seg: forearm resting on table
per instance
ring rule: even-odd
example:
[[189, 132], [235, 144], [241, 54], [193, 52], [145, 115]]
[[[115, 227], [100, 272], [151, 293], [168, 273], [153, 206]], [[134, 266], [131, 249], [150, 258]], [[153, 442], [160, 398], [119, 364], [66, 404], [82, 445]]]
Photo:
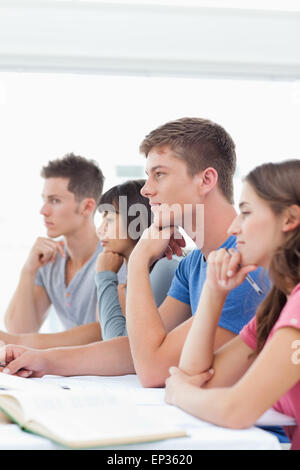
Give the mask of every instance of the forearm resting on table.
[[238, 400], [233, 387], [227, 388], [215, 388], [207, 390], [199, 388], [190, 384], [186, 383], [179, 386], [176, 391], [175, 405], [192, 415], [200, 419], [207, 421], [216, 425], [234, 429], [241, 429], [252, 426], [259, 417], [259, 413], [252, 413], [251, 410], [248, 410], [244, 400]]
[[299, 365], [291, 362], [291, 344], [299, 338], [299, 330], [291, 327], [283, 327], [277, 331], [265, 346], [259, 355], [253, 357], [253, 350], [238, 336], [216, 353], [214, 363], [215, 373], [212, 379], [206, 383], [200, 388], [185, 382], [173, 387], [174, 391], [173, 404], [198, 417], [218, 425], [239, 429], [253, 425], [262, 414], [271, 407], [288, 391], [299, 381], [300, 375]]
[[119, 375], [134, 374], [135, 372], [130, 351], [129, 342], [127, 337], [121, 337], [106, 341], [96, 342], [85, 346], [81, 346], [70, 348], [55, 348], [47, 351], [46, 364], [47, 374], [61, 375], [65, 376], [80, 375], [93, 375], [112, 376]]

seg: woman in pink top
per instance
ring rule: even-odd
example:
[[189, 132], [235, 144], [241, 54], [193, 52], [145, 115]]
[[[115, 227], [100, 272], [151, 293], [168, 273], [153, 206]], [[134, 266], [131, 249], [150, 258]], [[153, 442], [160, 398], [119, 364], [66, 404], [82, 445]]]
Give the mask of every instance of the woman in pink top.
[[[240, 429], [253, 425], [262, 414], [271, 407], [296, 419], [298, 426], [290, 427], [287, 432], [292, 442], [292, 449], [300, 449], [300, 234], [300, 160], [291, 160], [276, 164], [264, 164], [254, 169], [245, 179], [240, 202], [240, 212], [227, 232], [236, 236], [238, 251], [221, 249], [210, 253], [208, 260], [207, 280], [204, 286], [195, 318], [182, 352], [179, 368], [172, 367], [166, 383], [166, 401], [200, 418], [221, 426]], [[238, 286], [258, 265], [266, 268], [273, 285], [267, 296], [260, 306], [253, 320], [248, 323], [238, 336], [214, 353], [214, 337], [224, 302], [230, 290]]]

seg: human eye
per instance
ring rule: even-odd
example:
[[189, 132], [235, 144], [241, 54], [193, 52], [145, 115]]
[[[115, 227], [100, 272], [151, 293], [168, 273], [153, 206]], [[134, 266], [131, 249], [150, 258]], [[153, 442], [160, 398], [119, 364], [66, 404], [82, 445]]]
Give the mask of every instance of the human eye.
[[59, 203], [60, 201], [60, 200], [56, 198], [53, 198], [50, 200], [51, 204], [55, 205]]
[[165, 174], [162, 172], [158, 171], [155, 173], [155, 177], [158, 179], [159, 179]]
[[240, 214], [242, 218], [246, 218], [250, 213], [250, 211], [249, 211], [243, 210], [245, 211], [241, 211]]

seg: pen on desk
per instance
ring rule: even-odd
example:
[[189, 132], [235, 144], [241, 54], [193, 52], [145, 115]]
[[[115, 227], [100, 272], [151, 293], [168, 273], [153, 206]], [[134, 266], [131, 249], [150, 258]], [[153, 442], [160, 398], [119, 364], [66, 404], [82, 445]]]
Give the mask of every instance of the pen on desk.
[[[246, 279], [256, 292], [260, 295], [264, 294], [263, 293], [262, 289], [259, 287], [249, 274], [247, 274], [246, 277]], [[226, 248], [227, 253], [231, 256], [232, 256], [232, 253]], [[238, 266], [241, 267], [241, 265]]]

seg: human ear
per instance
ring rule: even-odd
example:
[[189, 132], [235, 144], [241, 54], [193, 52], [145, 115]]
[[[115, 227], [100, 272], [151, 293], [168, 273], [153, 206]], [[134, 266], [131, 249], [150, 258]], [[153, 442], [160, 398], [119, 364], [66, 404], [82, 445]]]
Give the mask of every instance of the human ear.
[[207, 193], [211, 191], [216, 185], [218, 180], [218, 175], [217, 171], [213, 168], [212, 167], [208, 167], [203, 171], [198, 173], [196, 176], [201, 186], [202, 192]]
[[284, 233], [293, 230], [300, 225], [300, 206], [296, 205], [291, 205], [286, 211], [286, 212], [282, 229]]
[[96, 203], [94, 199], [92, 198], [85, 198], [81, 203], [82, 206], [81, 211], [82, 215], [87, 216], [88, 216], [94, 212], [96, 205]]

